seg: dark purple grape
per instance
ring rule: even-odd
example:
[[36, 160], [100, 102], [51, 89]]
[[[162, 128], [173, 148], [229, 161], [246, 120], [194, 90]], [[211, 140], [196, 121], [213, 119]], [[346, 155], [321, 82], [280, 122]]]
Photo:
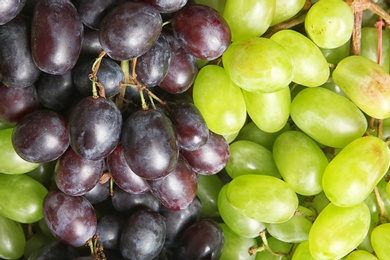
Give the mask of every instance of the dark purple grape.
[[4, 85], [0, 82], [0, 120], [8, 124], [14, 125], [15, 124], [26, 115], [38, 109], [39, 103], [37, 92], [35, 86], [33, 85], [23, 88], [11, 88]]
[[193, 171], [191, 167], [185, 159], [181, 156], [179, 157], [177, 165], [173, 171], [166, 176], [162, 178], [155, 180], [149, 180], [148, 183], [149, 184], [151, 193], [167, 208], [174, 210], [180, 210], [186, 208], [194, 199], [196, 195], [197, 187], [197, 174]]
[[91, 204], [96, 204], [104, 201], [109, 197], [110, 193], [110, 182], [108, 181], [104, 183], [102, 183], [98, 182], [92, 189], [83, 195]]
[[123, 190], [127, 192], [137, 194], [146, 192], [149, 190], [149, 186], [145, 180], [134, 173], [129, 166], [124, 156], [122, 146], [118, 146], [107, 158], [106, 160], [108, 167], [110, 173], [115, 183]]
[[213, 132], [209, 130], [209, 136], [208, 140], [205, 145], [204, 145], [198, 149], [191, 151], [185, 150], [181, 150], [181, 154], [185, 157], [195, 172], [205, 175], [210, 175], [215, 174], [222, 170], [226, 165], [230, 155], [230, 151], [228, 143], [224, 137]]
[[27, 0], [9, 0], [7, 1], [2, 1], [0, 5], [0, 25], [6, 24], [7, 23], [17, 16], [21, 11], [25, 5], [26, 1]]
[[85, 245], [95, 234], [97, 226], [97, 221], [94, 209], [90, 202], [82, 196], [73, 196], [67, 195], [59, 190], [53, 190], [48, 193], [45, 198], [43, 204], [43, 210], [45, 222], [56, 238], [76, 247]]
[[187, 4], [188, 0], [143, 0], [143, 1], [148, 3], [155, 7], [160, 13], [173, 13], [179, 10]]
[[70, 133], [71, 145], [74, 151], [81, 156], [90, 160], [98, 160], [107, 157], [115, 148], [119, 143], [122, 121], [121, 113], [113, 101], [102, 98], [95, 99], [91, 97], [86, 97], [76, 104], [69, 116], [68, 128]]
[[144, 85], [148, 87], [152, 87], [158, 85], [163, 80], [166, 75], [168, 71], [169, 66], [171, 57], [171, 51], [168, 43], [165, 39], [163, 35], [160, 36], [154, 45], [144, 54], [138, 57], [135, 70], [137, 75], [137, 80]]
[[166, 230], [164, 219], [159, 213], [145, 210], [139, 210], [130, 216], [129, 220], [122, 231], [120, 243], [120, 250], [123, 257], [127, 259], [143, 259], [148, 260], [157, 256], [163, 248], [165, 240]]
[[209, 130], [207, 124], [204, 119], [198, 108], [194, 104], [190, 103], [181, 102], [176, 104], [170, 105], [171, 111], [170, 109], [169, 118], [171, 119], [177, 138], [180, 149], [193, 150], [198, 149], [206, 143], [209, 137]]
[[189, 89], [193, 83], [198, 72], [198, 66], [195, 57], [187, 52], [179, 43], [177, 39], [170, 33], [164, 31], [164, 36], [170, 44], [171, 54], [170, 67], [169, 65], [168, 71], [164, 79], [159, 85], [161, 88], [169, 93], [176, 94], [182, 93]]
[[61, 75], [55, 75], [44, 73], [41, 74], [37, 83], [37, 90], [39, 101], [44, 107], [54, 110], [64, 110], [70, 106], [79, 95], [73, 84], [72, 72], [68, 71]]
[[176, 12], [172, 20], [173, 31], [175, 36], [186, 50], [197, 58], [205, 60], [212, 60], [221, 56], [227, 48], [231, 42], [231, 34], [230, 29], [225, 19], [214, 9], [208, 6], [199, 4], [194, 4], [192, 5], [188, 5]]
[[123, 126], [122, 145], [125, 157], [131, 169], [139, 176], [146, 179], [157, 179], [168, 175], [176, 166], [179, 154], [173, 127], [168, 117], [158, 110], [148, 109], [150, 110], [139, 110], [130, 115]]
[[[120, 83], [124, 81], [124, 74], [120, 66], [116, 62], [109, 58], [102, 58], [97, 75], [97, 80], [103, 85], [105, 92], [106, 98], [110, 98], [116, 96], [120, 91]], [[91, 59], [76, 66], [74, 72], [73, 81], [76, 88], [79, 92], [86, 96], [90, 96], [92, 93], [92, 83], [88, 75], [92, 73], [92, 67], [95, 60]]]
[[80, 256], [80, 252], [77, 248], [65, 243], [61, 241], [56, 240], [49, 243], [45, 245], [39, 249], [35, 251], [29, 256], [28, 260], [47, 260], [51, 259], [62, 260], [72, 260], [75, 258]]
[[124, 2], [111, 10], [103, 19], [100, 25], [99, 33], [99, 37], [102, 48], [106, 51], [109, 56], [115, 60], [127, 60], [138, 57], [148, 51], [157, 40], [162, 30], [162, 19], [160, 13], [154, 8], [146, 3], [138, 2]]
[[57, 186], [61, 191], [68, 195], [75, 196], [79, 196], [83, 195], [95, 187], [99, 180], [103, 172], [103, 159], [99, 160], [89, 160], [82, 157], [75, 153], [70, 146], [67, 151], [58, 159], [54, 174], [54, 179]]
[[120, 236], [125, 224], [126, 223], [124, 218], [118, 215], [110, 214], [111, 215], [106, 215], [104, 216], [98, 221], [96, 234], [99, 238], [99, 242], [103, 247], [105, 249], [119, 249], [120, 243]]
[[129, 193], [124, 191], [118, 187], [114, 187], [114, 194], [112, 198], [112, 205], [118, 212], [129, 213], [135, 212], [137, 210], [143, 208], [149, 209], [153, 211], [158, 211], [161, 205], [157, 198], [149, 192], [139, 194], [135, 194]]
[[30, 86], [39, 78], [40, 71], [33, 61], [30, 43], [30, 25], [25, 17], [20, 14], [6, 24], [0, 26], [0, 40], [1, 44], [0, 53], [0, 81], [7, 86], [17, 88]]
[[80, 56], [90, 58], [96, 58], [102, 50], [102, 48], [99, 39], [99, 32], [98, 30], [94, 30], [87, 27], [84, 27], [84, 37], [81, 51]]
[[40, 0], [35, 7], [32, 22], [32, 29], [31, 46], [33, 59], [38, 67], [44, 72], [57, 75], [62, 74], [70, 70], [75, 66], [81, 50], [83, 37], [83, 25], [75, 7], [69, 0]]
[[178, 244], [178, 247], [176, 251], [176, 259], [190, 259], [195, 260], [206, 259], [215, 260], [219, 259], [222, 253], [223, 248], [224, 244], [224, 236], [223, 232], [218, 223], [213, 220], [203, 219], [193, 224], [186, 229], [183, 234]]
[[200, 200], [196, 197], [186, 208], [178, 211], [169, 209], [165, 207], [161, 207], [160, 213], [164, 218], [166, 225], [166, 234], [165, 247], [171, 248], [175, 246], [179, 240], [184, 230], [200, 218], [201, 212], [201, 208], [202, 206]]
[[109, 9], [119, 2], [118, 0], [96, 0], [92, 1], [88, 0], [80, 0], [77, 9], [83, 23], [90, 28], [95, 29], [99, 29], [100, 23]]
[[40, 163], [50, 162], [57, 159], [66, 151], [69, 146], [70, 139], [65, 120], [61, 115], [56, 112], [48, 110], [36, 110], [21, 119], [16, 125], [13, 131], [12, 138], [12, 143], [17, 154], [26, 161]]

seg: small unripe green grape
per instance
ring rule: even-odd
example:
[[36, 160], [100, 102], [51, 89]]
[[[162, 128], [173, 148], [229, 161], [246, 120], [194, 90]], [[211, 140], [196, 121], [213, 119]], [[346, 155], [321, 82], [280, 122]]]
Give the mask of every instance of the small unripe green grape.
[[223, 183], [220, 178], [216, 175], [204, 175], [198, 174], [198, 184], [197, 195], [200, 199], [202, 206], [201, 211], [205, 216], [214, 217], [219, 217], [218, 204], [218, 195], [223, 186]]
[[285, 29], [274, 34], [270, 39], [275, 41], [285, 47], [291, 56], [293, 60], [295, 68], [295, 72], [292, 81], [298, 84], [310, 87], [316, 87], [325, 83], [328, 79], [330, 73], [328, 63], [326, 59], [318, 47], [310, 39], [298, 32], [289, 29]]
[[218, 208], [221, 217], [224, 222], [233, 232], [242, 237], [251, 238], [259, 237], [259, 233], [265, 229], [265, 224], [261, 222], [251, 218], [243, 214], [234, 207], [231, 204], [227, 199], [226, 195], [228, 184], [225, 184], [222, 188], [218, 196]]
[[271, 25], [272, 26], [289, 19], [296, 15], [303, 7], [304, 6], [306, 1], [304, 0], [276, 0], [275, 11], [275, 13], [272, 20]]
[[273, 18], [275, 10], [275, 0], [246, 0], [244, 3], [240, 0], [226, 0], [226, 3], [224, 11], [223, 16], [227, 22], [230, 28], [232, 36], [232, 41], [235, 42], [253, 37], [257, 37], [262, 35], [269, 27]]
[[305, 197], [305, 199], [301, 204], [305, 207], [310, 209], [316, 213], [318, 215], [330, 202], [328, 198], [326, 196], [323, 191], [318, 194], [314, 196], [309, 197]]
[[252, 247], [257, 247], [257, 243], [256, 239], [252, 238], [248, 238], [242, 237], [233, 232], [225, 223], [219, 223], [219, 224], [223, 231], [224, 235], [224, 245], [223, 249], [222, 254], [219, 259], [220, 260], [244, 259], [250, 260], [254, 260], [256, 257], [256, 255], [249, 255], [248, 249]]
[[295, 250], [291, 260], [317, 260], [311, 255], [309, 247], [309, 243], [307, 240], [300, 243], [299, 244]]
[[[360, 55], [368, 58], [377, 63], [378, 63], [378, 29], [371, 27], [365, 27], [361, 29], [361, 46]], [[386, 31], [387, 30], [382, 30], [382, 38], [381, 42], [382, 46], [381, 59], [380, 65], [389, 73], [390, 69], [390, 32]]]
[[364, 115], [350, 100], [327, 89], [319, 87], [314, 88], [307, 88], [300, 91], [293, 100], [291, 104], [291, 116], [295, 124], [304, 132], [316, 141], [324, 145], [332, 147], [341, 148], [357, 138], [361, 137], [365, 132], [367, 128], [367, 122]]
[[40, 248], [52, 241], [53, 241], [53, 239], [47, 236], [42, 232], [37, 232], [27, 239], [25, 246], [23, 255], [25, 259], [28, 259], [32, 253], [36, 251]]
[[287, 256], [293, 246], [292, 243], [289, 243], [281, 241], [273, 237], [269, 237], [267, 240], [269, 246], [273, 252], [284, 254], [282, 255], [277, 255], [273, 254], [266, 250], [261, 251], [256, 254], [256, 260], [288, 260]]
[[349, 256], [347, 256], [345, 259], [346, 260], [377, 260], [379, 259], [370, 253], [366, 251], [362, 250], [356, 250], [347, 255]]
[[274, 176], [274, 177], [281, 178], [279, 171], [275, 164], [273, 156], [271, 151], [260, 145], [251, 141], [243, 140], [239, 141], [236, 141], [230, 144], [230, 156], [225, 168], [226, 171], [232, 179], [236, 178], [238, 176], [246, 174], [258, 174]]
[[320, 48], [321, 51], [328, 62], [328, 63], [336, 65], [337, 64], [343, 59], [348, 56], [349, 56], [350, 52], [351, 41], [349, 39], [347, 42], [340, 46], [339, 47], [330, 49]]
[[193, 97], [194, 103], [200, 111], [204, 118], [210, 130], [221, 135], [229, 135], [237, 133], [245, 123], [246, 117], [246, 110], [245, 101], [241, 89], [231, 81], [222, 67], [215, 65], [207, 65], [200, 70], [195, 80], [193, 88]]
[[374, 136], [364, 136], [355, 140], [346, 146], [328, 165], [323, 175], [322, 185], [325, 193], [331, 202], [340, 207], [349, 207], [360, 203], [366, 199], [378, 183], [386, 173], [390, 165], [390, 156], [389, 149], [384, 141]]
[[243, 90], [244, 97], [248, 114], [254, 123], [263, 131], [271, 133], [280, 131], [286, 124], [288, 120], [290, 114], [290, 110], [291, 100], [290, 91], [289, 87], [285, 87], [280, 90], [270, 93], [256, 93]]
[[222, 59], [224, 67], [231, 80], [238, 86], [247, 91], [258, 93], [271, 93], [285, 88], [292, 80], [294, 73], [294, 65], [291, 57], [287, 50], [282, 46], [274, 41], [267, 38], [257, 37], [253, 37], [248, 39], [232, 43], [224, 53]]
[[26, 238], [21, 224], [13, 220], [7, 218], [1, 215], [0, 216], [0, 228], [1, 232], [0, 239], [0, 259], [18, 259], [23, 256], [23, 254], [26, 242]]
[[317, 46], [330, 49], [339, 47], [348, 41], [352, 34], [354, 20], [354, 16], [352, 10], [347, 3], [341, 0], [318, 0], [309, 10], [305, 18], [305, 29], [308, 35]]
[[226, 196], [231, 205], [236, 208], [245, 215], [261, 222], [270, 223], [280, 223], [289, 220], [293, 215], [298, 206], [298, 197], [291, 187], [284, 181], [272, 176], [262, 175], [241, 175], [232, 180], [229, 184], [227, 189]]
[[273, 157], [281, 175], [284, 181], [292, 187], [296, 193], [308, 196], [316, 195], [322, 191], [322, 176], [328, 164], [328, 160], [325, 154], [316, 143], [316, 142], [304, 133], [297, 131], [286, 131], [278, 136], [274, 143], [273, 152]]
[[371, 234], [371, 243], [375, 252], [376, 256], [381, 260], [385, 260], [390, 259], [390, 223], [386, 223], [380, 225], [375, 228], [374, 229]]
[[356, 248], [363, 240], [369, 230], [370, 222], [370, 213], [367, 205], [363, 202], [351, 207], [339, 207], [331, 203], [320, 213], [314, 222], [309, 234], [309, 246], [311, 255], [317, 260], [330, 259], [340, 259]]
[[365, 57], [356, 55], [354, 56], [350, 56], [339, 62], [332, 74], [332, 77], [335, 82], [350, 99], [353, 102], [364, 112], [373, 118], [382, 119], [390, 117], [390, 88], [388, 87], [390, 84], [390, 75], [385, 69], [375, 62]]

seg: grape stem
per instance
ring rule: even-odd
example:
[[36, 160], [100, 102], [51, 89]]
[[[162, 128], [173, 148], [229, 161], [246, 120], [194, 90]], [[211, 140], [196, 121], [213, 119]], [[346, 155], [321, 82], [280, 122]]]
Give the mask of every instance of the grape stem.
[[293, 19], [288, 20], [284, 22], [282, 22], [269, 28], [267, 31], [262, 37], [269, 38], [274, 34], [279, 31], [286, 29], [291, 28], [298, 25], [303, 23], [305, 21], [306, 13], [304, 13]]
[[383, 200], [382, 200], [377, 187], [375, 187], [374, 190], [375, 197], [380, 211], [379, 218], [380, 222], [379, 220], [378, 224], [385, 223], [389, 222], [389, 220], [386, 213]]
[[[89, 78], [92, 82], [92, 97], [95, 99], [99, 98], [99, 96], [105, 98], [105, 92], [104, 87], [98, 80], [97, 74], [102, 60], [107, 53], [105, 51], [101, 51], [103, 52], [100, 52], [98, 57], [94, 62], [92, 66], [92, 72], [93, 73], [89, 74]], [[99, 95], [97, 89], [97, 87], [99, 90]]]
[[265, 250], [272, 254], [272, 255], [279, 256], [287, 256], [287, 254], [280, 252], [275, 252], [270, 248], [266, 235], [266, 230], [264, 230], [260, 232], [259, 235], [263, 243], [263, 245], [259, 247], [251, 247], [248, 249], [248, 253], [251, 255], [261, 252]]

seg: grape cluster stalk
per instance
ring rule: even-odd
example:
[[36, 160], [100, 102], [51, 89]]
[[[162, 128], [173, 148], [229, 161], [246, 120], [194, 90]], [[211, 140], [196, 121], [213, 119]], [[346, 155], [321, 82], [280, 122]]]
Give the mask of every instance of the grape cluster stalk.
[[386, 0], [212, 0], [10, 0], [0, 6], [0, 258], [27, 260], [50, 259], [114, 259], [172, 260], [193, 259], [231, 260], [236, 259], [330, 260], [337, 259], [390, 259], [390, 241], [390, 2]]

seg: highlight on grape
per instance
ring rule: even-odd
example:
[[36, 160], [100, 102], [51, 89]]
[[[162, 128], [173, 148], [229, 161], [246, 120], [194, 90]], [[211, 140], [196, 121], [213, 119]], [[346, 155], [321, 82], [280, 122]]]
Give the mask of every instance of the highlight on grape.
[[195, 259], [230, 260], [242, 259], [315, 260], [388, 260], [390, 252], [390, 0], [384, 0], [47, 0], [8, 0], [0, 3], [0, 259], [36, 260], [40, 259], [99, 260], [111, 259], [172, 260]]

